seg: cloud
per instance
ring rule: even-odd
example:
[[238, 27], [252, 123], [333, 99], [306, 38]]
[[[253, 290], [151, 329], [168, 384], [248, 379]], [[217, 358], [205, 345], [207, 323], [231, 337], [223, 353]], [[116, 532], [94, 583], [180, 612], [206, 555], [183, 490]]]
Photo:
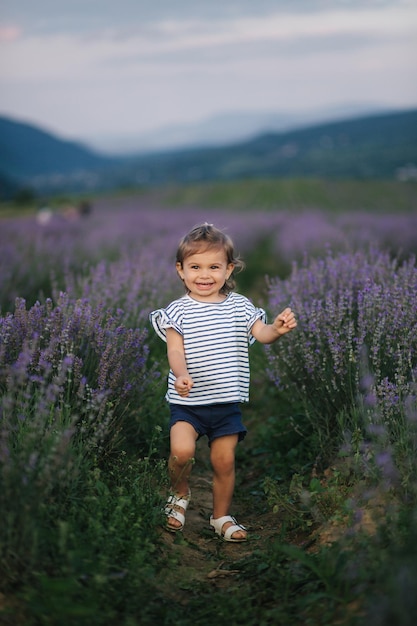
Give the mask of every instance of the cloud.
[[17, 40], [22, 34], [22, 30], [18, 26], [10, 25], [0, 25], [0, 42], [9, 42]]
[[229, 22], [239, 18], [251, 18], [263, 17], [276, 13], [299, 15], [320, 15], [332, 11], [356, 12], [369, 10], [378, 11], [388, 8], [399, 10], [412, 4], [413, 0], [255, 0], [159, 0], [153, 2], [146, 0], [73, 0], [69, 2], [58, 2], [54, 0], [0, 0], [2, 19], [10, 23], [18, 24], [29, 34], [36, 35], [53, 34], [84, 34], [105, 31], [110, 27], [119, 30], [129, 29], [133, 26], [145, 28], [168, 21], [188, 21]]
[[347, 100], [411, 101], [417, 95], [413, 80], [415, 66], [417, 10], [414, 2], [353, 1], [247, 0], [193, 0], [146, 2], [142, 0], [74, 0], [70, 2], [9, 0], [3, 16], [7, 23], [0, 33], [0, 110], [39, 119], [71, 133], [84, 132], [86, 128], [107, 129], [116, 124], [137, 128], [196, 119], [224, 110], [259, 108], [296, 107]]
[[[154, 69], [163, 64], [194, 67], [197, 63], [212, 64], [225, 63], [244, 58], [298, 57], [309, 54], [316, 55], [331, 52], [336, 55], [382, 44], [392, 45], [395, 40], [402, 41], [410, 34], [413, 22], [409, 13], [405, 16], [402, 10], [390, 7], [381, 11], [363, 10], [355, 13], [350, 10], [330, 11], [325, 14], [301, 15], [273, 13], [265, 17], [248, 18], [239, 16], [221, 24], [188, 18], [184, 20], [167, 20], [141, 27], [132, 26], [123, 30], [114, 27], [88, 35], [84, 34], [53, 34], [46, 36], [16, 36], [21, 32], [13, 29], [3, 48], [3, 60], [0, 70], [0, 78], [14, 80], [33, 77], [39, 79], [65, 76], [69, 78], [74, 74], [81, 76], [94, 71], [101, 75], [105, 75], [105, 68], [110, 75], [115, 67], [127, 74], [135, 65], [138, 71], [146, 71], [146, 66]], [[417, 19], [417, 8], [413, 15]]]

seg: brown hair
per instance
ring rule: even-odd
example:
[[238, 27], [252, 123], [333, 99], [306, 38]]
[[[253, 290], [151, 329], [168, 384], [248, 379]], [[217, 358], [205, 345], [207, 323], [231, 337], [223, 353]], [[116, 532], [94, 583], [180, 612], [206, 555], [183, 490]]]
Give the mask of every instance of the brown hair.
[[196, 226], [182, 238], [177, 249], [176, 262], [182, 266], [186, 258], [194, 254], [210, 249], [216, 248], [225, 250], [227, 264], [234, 264], [234, 270], [220, 290], [220, 292], [226, 295], [234, 289], [236, 285], [233, 273], [241, 271], [244, 267], [244, 262], [235, 254], [233, 242], [229, 236], [219, 229], [207, 223]]

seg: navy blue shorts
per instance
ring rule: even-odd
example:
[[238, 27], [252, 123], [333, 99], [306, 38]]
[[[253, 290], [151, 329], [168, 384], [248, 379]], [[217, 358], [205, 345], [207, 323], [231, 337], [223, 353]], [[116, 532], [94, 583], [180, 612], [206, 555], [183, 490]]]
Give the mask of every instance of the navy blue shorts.
[[216, 438], [228, 435], [238, 434], [238, 441], [243, 440], [246, 435], [247, 431], [246, 427], [242, 424], [242, 415], [239, 403], [222, 403], [224, 404], [201, 405], [196, 406], [190, 405], [170, 404], [171, 419], [170, 420], [170, 428], [179, 421], [184, 421], [190, 423], [198, 433], [198, 438], [207, 435], [209, 444]]

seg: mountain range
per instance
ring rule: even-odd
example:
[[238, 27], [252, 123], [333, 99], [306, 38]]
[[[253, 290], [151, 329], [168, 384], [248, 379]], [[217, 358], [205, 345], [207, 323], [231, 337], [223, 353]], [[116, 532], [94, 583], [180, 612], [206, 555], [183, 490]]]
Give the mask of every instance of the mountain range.
[[85, 138], [89, 145], [100, 152], [113, 155], [118, 154], [122, 155], [179, 149], [214, 146], [222, 146], [248, 140], [266, 132], [284, 132], [339, 120], [350, 119], [395, 111], [391, 108], [373, 103], [346, 103], [348, 104], [321, 108], [312, 107], [301, 111], [296, 110], [266, 111], [257, 110], [243, 111], [235, 110], [222, 112], [212, 116], [185, 123], [168, 124], [142, 133], [116, 133]]
[[159, 185], [259, 177], [302, 177], [384, 179], [415, 177], [417, 162], [417, 109], [368, 115], [323, 123], [281, 132], [266, 132], [249, 139], [224, 145], [165, 150], [157, 152], [125, 155], [104, 155], [80, 143], [67, 141], [31, 125], [0, 116], [0, 199], [12, 198], [21, 188], [29, 188], [38, 194], [87, 191], [91, 192], [143, 185]]

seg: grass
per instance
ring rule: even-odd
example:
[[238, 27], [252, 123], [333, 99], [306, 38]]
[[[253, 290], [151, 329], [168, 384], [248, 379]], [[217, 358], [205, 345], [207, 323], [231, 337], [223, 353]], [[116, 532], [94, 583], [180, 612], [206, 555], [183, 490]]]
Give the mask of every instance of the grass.
[[[121, 189], [118, 193], [102, 194], [102, 198], [140, 197], [176, 207], [214, 207], [238, 210], [286, 210], [295, 211], [315, 208], [336, 213], [342, 213], [348, 211], [365, 211], [385, 213], [415, 211], [417, 207], [417, 183], [412, 181], [389, 181], [298, 178], [268, 179], [249, 179], [240, 181], [212, 182], [154, 189], [141, 188], [125, 190]], [[32, 198], [27, 201], [9, 202], [0, 202], [0, 218], [34, 214], [41, 205], [47, 204], [54, 211], [60, 211], [69, 205], [77, 206], [82, 200], [91, 201], [90, 197], [69, 195], [53, 197], [43, 200]]]
[[417, 207], [417, 184], [413, 182], [381, 181], [327, 180], [317, 179], [266, 179], [264, 180], [248, 180], [236, 182], [220, 182], [201, 184], [194, 184], [167, 191], [164, 195], [166, 201], [174, 206], [195, 206], [229, 208], [237, 210], [295, 210], [316, 208], [337, 213], [357, 210], [386, 213], [393, 212], [408, 212], [415, 211]]

